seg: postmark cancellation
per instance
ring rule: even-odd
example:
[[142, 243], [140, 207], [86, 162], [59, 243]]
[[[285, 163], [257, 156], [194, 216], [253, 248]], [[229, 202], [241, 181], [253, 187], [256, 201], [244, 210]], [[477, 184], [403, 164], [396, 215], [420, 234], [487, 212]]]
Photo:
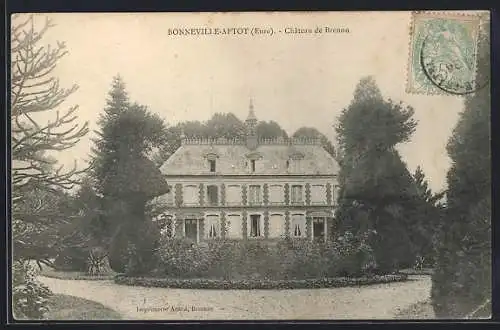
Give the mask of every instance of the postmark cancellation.
[[477, 48], [482, 16], [478, 13], [420, 12], [413, 12], [411, 21], [410, 34], [410, 42], [407, 85], [406, 89], [408, 93], [425, 94], [441, 94], [462, 95], [472, 93], [477, 88], [476, 79], [476, 60]]

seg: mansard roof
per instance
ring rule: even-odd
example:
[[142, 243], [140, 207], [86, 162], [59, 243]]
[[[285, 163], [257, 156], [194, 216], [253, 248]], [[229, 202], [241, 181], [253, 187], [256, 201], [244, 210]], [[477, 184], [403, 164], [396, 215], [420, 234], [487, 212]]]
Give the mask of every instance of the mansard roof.
[[[210, 169], [207, 163], [207, 155], [217, 155], [216, 173], [220, 175], [250, 175], [248, 162], [253, 159], [259, 162], [258, 170], [253, 174], [272, 175], [289, 175], [293, 174], [308, 175], [332, 175], [337, 173], [339, 169], [337, 162], [332, 157], [321, 145], [319, 139], [286, 139], [281, 138], [270, 140], [260, 140], [256, 149], [250, 151], [244, 140], [208, 139], [184, 139], [182, 145], [177, 150], [160, 168], [163, 175], [210, 175]], [[300, 168], [299, 172], [294, 172], [292, 164], [295, 161], [300, 161]]]

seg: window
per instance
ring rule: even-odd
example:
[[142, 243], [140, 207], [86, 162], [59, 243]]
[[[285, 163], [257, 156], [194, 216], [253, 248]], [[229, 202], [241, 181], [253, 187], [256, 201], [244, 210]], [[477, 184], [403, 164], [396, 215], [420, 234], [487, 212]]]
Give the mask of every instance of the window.
[[269, 188], [269, 201], [271, 205], [276, 205], [283, 204], [284, 202], [284, 189], [282, 185], [270, 185]]
[[255, 160], [251, 160], [251, 169], [252, 173], [254, 173], [256, 168], [256, 162]]
[[252, 205], [260, 205], [261, 203], [261, 190], [259, 185], [250, 185], [249, 190], [249, 204]]
[[228, 206], [241, 205], [241, 187], [238, 185], [228, 185], [226, 191], [226, 203]]
[[303, 202], [302, 190], [302, 186], [300, 185], [292, 185], [291, 196], [292, 205], [293, 204], [302, 204]]
[[241, 216], [237, 214], [227, 215], [226, 222], [227, 236], [230, 238], [234, 239], [241, 238], [242, 236], [242, 223]]
[[207, 186], [207, 197], [208, 205], [213, 206], [218, 205], [218, 187], [215, 185], [211, 185]]
[[210, 169], [210, 172], [216, 172], [216, 160], [208, 160]]
[[288, 162], [288, 166], [287, 166], [290, 171], [291, 172], [295, 173], [299, 173], [301, 170], [301, 160], [299, 159], [293, 159], [289, 161]]
[[326, 225], [325, 218], [318, 217], [320, 218], [318, 218], [314, 217], [312, 223], [313, 221], [313, 237], [314, 239], [323, 240], [325, 239], [325, 223]]
[[184, 186], [183, 197], [185, 206], [186, 205], [197, 205], [199, 200], [199, 190], [198, 186], [194, 185], [186, 185], [188, 186]]
[[250, 237], [260, 237], [261, 235], [261, 216], [259, 215], [251, 215], [250, 218]]
[[210, 215], [206, 217], [206, 222], [205, 231], [207, 238], [211, 239], [220, 237], [220, 226], [219, 217], [216, 215]]
[[312, 204], [325, 204], [326, 202], [326, 189], [324, 185], [312, 185], [311, 190], [311, 200]]
[[294, 214], [293, 216], [292, 214], [291, 231], [291, 236], [294, 237], [305, 237], [306, 235], [306, 220], [304, 215], [302, 214]]
[[190, 239], [194, 241], [198, 241], [198, 220], [196, 219], [186, 219], [184, 220], [185, 230], [185, 237]]
[[281, 214], [271, 214], [270, 218], [269, 219], [269, 237], [280, 237], [284, 236], [285, 232], [285, 225], [284, 216]]

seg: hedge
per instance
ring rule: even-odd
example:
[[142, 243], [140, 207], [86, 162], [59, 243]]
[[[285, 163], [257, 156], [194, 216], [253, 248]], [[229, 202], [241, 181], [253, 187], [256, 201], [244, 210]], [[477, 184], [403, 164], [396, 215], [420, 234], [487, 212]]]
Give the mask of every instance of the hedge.
[[300, 289], [323, 288], [333, 288], [368, 285], [406, 281], [409, 277], [405, 274], [378, 275], [355, 278], [342, 277], [315, 279], [291, 280], [226, 280], [204, 279], [185, 279], [163, 278], [137, 277], [131, 277], [121, 274], [117, 274], [114, 278], [115, 283], [123, 285], [127, 285], [149, 287], [174, 288], [185, 289], [205, 289], [228, 290], [235, 289], [244, 290], [259, 289], [263, 290], [268, 289]]

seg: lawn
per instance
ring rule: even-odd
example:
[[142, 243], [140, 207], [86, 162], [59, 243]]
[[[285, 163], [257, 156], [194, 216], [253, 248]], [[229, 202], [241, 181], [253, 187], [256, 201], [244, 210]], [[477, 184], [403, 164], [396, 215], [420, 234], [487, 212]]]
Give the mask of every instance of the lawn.
[[63, 294], [55, 294], [50, 298], [49, 305], [50, 311], [46, 314], [45, 319], [48, 320], [115, 320], [122, 319], [121, 315], [117, 312], [99, 303], [90, 300]]

